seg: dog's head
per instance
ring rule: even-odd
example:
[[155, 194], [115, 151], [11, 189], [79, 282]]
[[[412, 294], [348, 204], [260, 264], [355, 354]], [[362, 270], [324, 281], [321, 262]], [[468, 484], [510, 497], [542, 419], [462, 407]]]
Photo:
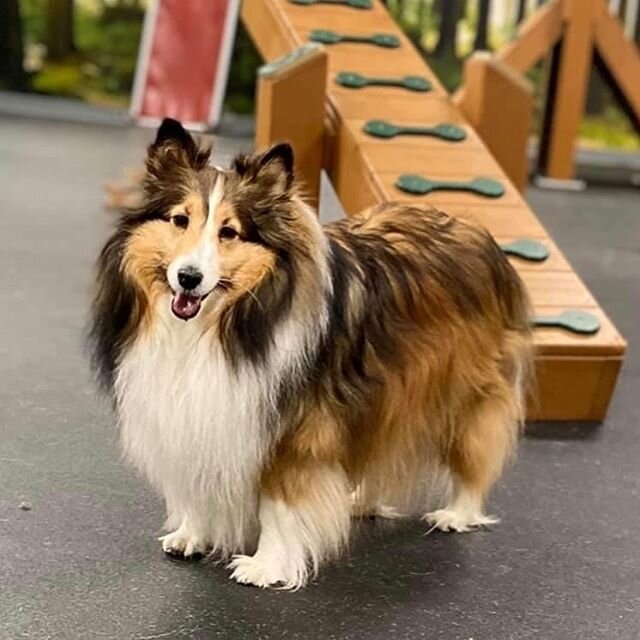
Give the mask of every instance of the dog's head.
[[177, 121], [165, 120], [158, 132], [156, 140], [149, 148], [145, 186], [145, 206], [136, 229], [131, 232], [124, 257], [127, 273], [153, 302], [164, 294], [170, 295], [172, 314], [185, 321], [197, 316], [205, 299], [210, 295], [235, 297], [252, 290], [274, 267], [279, 254], [287, 251], [295, 233], [291, 202], [293, 181], [293, 153], [289, 144], [280, 144], [261, 154], [238, 157], [229, 171], [214, 168], [208, 164], [209, 153], [201, 149]]
[[109, 343], [124, 345], [143, 324], [157, 313], [168, 313], [181, 321], [220, 322], [225, 327], [259, 334], [268, 323], [258, 309], [273, 320], [290, 306], [295, 283], [296, 265], [310, 256], [319, 226], [313, 214], [298, 197], [294, 183], [292, 147], [285, 143], [276, 145], [262, 153], [237, 156], [229, 169], [214, 168], [209, 162], [210, 151], [200, 147], [179, 122], [167, 119], [162, 124], [148, 151], [141, 206], [135, 210], [123, 211], [116, 231], [103, 250], [99, 261], [98, 290], [94, 306], [94, 340], [103, 344], [97, 359], [104, 362], [101, 351], [109, 351], [107, 370], [111, 374], [118, 358]]

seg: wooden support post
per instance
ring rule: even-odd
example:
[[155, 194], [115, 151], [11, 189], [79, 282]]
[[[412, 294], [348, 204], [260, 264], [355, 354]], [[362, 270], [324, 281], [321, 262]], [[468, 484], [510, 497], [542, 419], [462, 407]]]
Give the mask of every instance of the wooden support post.
[[323, 162], [325, 106], [327, 71], [327, 55], [321, 45], [311, 43], [298, 48], [291, 53], [261, 68], [258, 75], [255, 147], [259, 149], [279, 141], [291, 142], [295, 152], [297, 176], [309, 203], [317, 207], [319, 198], [320, 174]]
[[486, 52], [476, 52], [466, 62], [464, 72], [464, 93], [455, 101], [471, 124], [476, 130], [507, 175], [519, 191], [523, 192], [528, 182], [526, 150], [531, 127], [533, 108], [533, 89], [530, 82], [516, 72], [500, 62], [492, 55]]
[[595, 42], [597, 50], [627, 103], [634, 118], [637, 127], [640, 122], [640, 52], [632, 40], [626, 39], [622, 26], [618, 20], [606, 11], [606, 7], [602, 6], [596, 18], [595, 25]]
[[532, 17], [519, 27], [516, 39], [508, 44], [497, 54], [499, 60], [516, 70], [524, 73], [547, 54], [552, 47], [558, 42], [562, 35], [562, 0], [552, 0], [536, 12]]
[[577, 138], [580, 121], [583, 113], [593, 54], [593, 18], [598, 0], [564, 0], [563, 6], [565, 26], [561, 49], [559, 51], [558, 69], [552, 93], [553, 104], [551, 109], [552, 119], [548, 126], [549, 136], [548, 145], [543, 145], [546, 150], [546, 157], [541, 158], [541, 167], [545, 175], [557, 179], [569, 180], [573, 178], [574, 169], [573, 160], [574, 145]]

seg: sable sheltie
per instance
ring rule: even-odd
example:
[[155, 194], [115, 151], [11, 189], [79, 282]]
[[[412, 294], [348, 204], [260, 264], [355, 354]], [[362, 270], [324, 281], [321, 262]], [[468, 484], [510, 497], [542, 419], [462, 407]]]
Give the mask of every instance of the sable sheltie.
[[[231, 558], [231, 577], [242, 583], [298, 589], [347, 543], [353, 515], [399, 512], [421, 514], [433, 529], [463, 532], [496, 521], [484, 513], [484, 500], [513, 449], [523, 415], [523, 395], [532, 356], [527, 298], [517, 275], [486, 230], [436, 210], [415, 205], [383, 204], [357, 217], [322, 226], [294, 185], [292, 148], [282, 143], [260, 154], [238, 156], [227, 170], [211, 166], [209, 156], [177, 122], [165, 119], [148, 151], [141, 207], [125, 211], [99, 257], [92, 330], [96, 369], [114, 397], [124, 452], [166, 500], [168, 534], [161, 539], [165, 553], [186, 557], [208, 553]], [[427, 511], [427, 493], [434, 477], [449, 479], [438, 509]]]

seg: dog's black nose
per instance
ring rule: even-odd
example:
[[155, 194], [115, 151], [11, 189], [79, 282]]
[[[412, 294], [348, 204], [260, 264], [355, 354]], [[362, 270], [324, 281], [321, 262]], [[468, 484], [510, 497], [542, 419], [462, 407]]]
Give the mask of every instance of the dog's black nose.
[[178, 270], [178, 282], [182, 288], [189, 291], [194, 289], [202, 282], [203, 276], [199, 270], [193, 267], [186, 267]]

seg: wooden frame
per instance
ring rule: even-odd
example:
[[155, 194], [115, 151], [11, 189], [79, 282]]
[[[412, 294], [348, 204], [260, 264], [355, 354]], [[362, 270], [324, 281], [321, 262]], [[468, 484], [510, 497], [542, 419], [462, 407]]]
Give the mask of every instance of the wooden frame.
[[583, 113], [592, 59], [595, 52], [600, 56], [636, 127], [640, 127], [640, 52], [635, 44], [626, 38], [622, 27], [617, 19], [609, 13], [606, 0], [551, 0], [522, 25], [515, 40], [504, 47], [497, 55], [498, 59], [522, 74], [551, 52], [552, 59], [545, 120], [540, 147], [539, 170], [543, 175], [557, 179], [572, 179], [574, 172], [574, 149], [581, 117]]

